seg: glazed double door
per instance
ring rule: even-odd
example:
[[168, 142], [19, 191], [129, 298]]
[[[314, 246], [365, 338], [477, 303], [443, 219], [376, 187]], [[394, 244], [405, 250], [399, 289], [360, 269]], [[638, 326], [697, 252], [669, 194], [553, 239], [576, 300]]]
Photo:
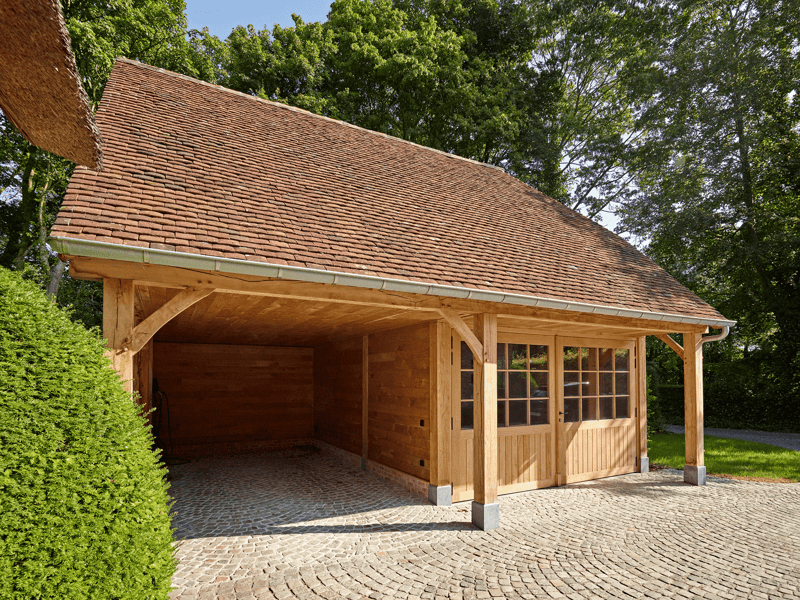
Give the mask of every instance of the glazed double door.
[[[635, 371], [633, 367], [634, 342], [498, 333], [497, 427], [498, 493], [502, 494], [539, 488], [630, 472], [636, 469]], [[453, 502], [468, 500], [473, 497], [473, 413], [474, 389], [472, 352], [454, 332], [452, 348], [452, 391], [453, 405], [452, 456]]]

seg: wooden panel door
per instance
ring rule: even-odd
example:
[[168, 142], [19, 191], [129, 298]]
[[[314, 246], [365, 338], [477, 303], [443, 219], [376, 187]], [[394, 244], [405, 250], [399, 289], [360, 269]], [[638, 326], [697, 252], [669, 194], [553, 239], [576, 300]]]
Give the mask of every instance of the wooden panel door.
[[[556, 482], [555, 395], [555, 338], [551, 336], [516, 335], [498, 334], [498, 490], [500, 494], [552, 486]], [[473, 371], [472, 354], [466, 344], [453, 331], [452, 384], [453, 414], [452, 451], [453, 502], [473, 499], [473, 434], [472, 425]]]
[[629, 473], [636, 471], [637, 429], [636, 420], [637, 394], [634, 341], [605, 340], [557, 337], [558, 377], [562, 383], [559, 393], [559, 465], [560, 483], [570, 483]]

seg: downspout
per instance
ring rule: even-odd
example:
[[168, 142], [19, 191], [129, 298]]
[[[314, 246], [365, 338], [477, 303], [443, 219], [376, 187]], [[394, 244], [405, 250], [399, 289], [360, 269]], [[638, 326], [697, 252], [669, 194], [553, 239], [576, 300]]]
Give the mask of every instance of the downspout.
[[724, 325], [720, 333], [708, 336], [701, 337], [701, 344], [713, 342], [720, 341], [724, 339], [728, 336], [730, 330], [730, 326]]

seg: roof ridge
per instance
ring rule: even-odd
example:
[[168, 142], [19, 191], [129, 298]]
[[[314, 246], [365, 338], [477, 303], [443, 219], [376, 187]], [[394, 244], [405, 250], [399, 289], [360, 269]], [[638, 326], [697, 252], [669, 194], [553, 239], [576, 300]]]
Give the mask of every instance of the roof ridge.
[[387, 134], [359, 126], [339, 119], [335, 119], [324, 115], [320, 115], [307, 110], [286, 104], [265, 99], [238, 91], [172, 71], [121, 56], [116, 59], [116, 62], [122, 62], [206, 86], [225, 92], [272, 106], [305, 114], [334, 123], [346, 126], [394, 141], [407, 144], [451, 158], [460, 160], [477, 165], [497, 170], [506, 175], [513, 178], [501, 167], [461, 156]]

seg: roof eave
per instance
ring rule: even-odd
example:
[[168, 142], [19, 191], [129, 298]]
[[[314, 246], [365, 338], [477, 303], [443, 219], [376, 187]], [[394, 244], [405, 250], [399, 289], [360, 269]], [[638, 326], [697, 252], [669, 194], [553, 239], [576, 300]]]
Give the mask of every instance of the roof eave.
[[274, 264], [137, 247], [98, 241], [59, 237], [52, 237], [47, 240], [52, 249], [62, 254], [200, 270], [308, 282], [347, 286], [351, 287], [466, 299], [594, 314], [707, 326], [717, 328], [736, 325], [735, 321], [644, 311], [532, 296], [404, 280], [382, 277]]

